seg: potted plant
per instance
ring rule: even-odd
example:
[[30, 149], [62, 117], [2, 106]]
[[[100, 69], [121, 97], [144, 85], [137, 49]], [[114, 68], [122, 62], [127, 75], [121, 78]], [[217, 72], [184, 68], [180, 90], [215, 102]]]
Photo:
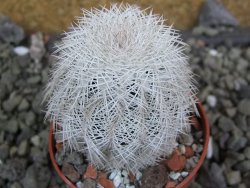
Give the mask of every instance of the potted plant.
[[[55, 52], [57, 61], [52, 72], [52, 76], [46, 88], [45, 97], [47, 101], [46, 117], [51, 121], [51, 126], [49, 148], [51, 160], [56, 170], [65, 182], [72, 187], [76, 186], [61, 173], [61, 169], [56, 163], [54, 150], [55, 144], [54, 140], [70, 150], [79, 152], [86, 157], [88, 162], [93, 165], [100, 171], [112, 172], [116, 170], [124, 169], [133, 174], [139, 173], [143, 169], [164, 163], [168, 164], [169, 160], [178, 147], [178, 140], [183, 135], [190, 135], [192, 131], [190, 117], [198, 118], [201, 124], [200, 128], [204, 131], [202, 140], [203, 150], [199, 155], [199, 160], [196, 165], [181, 182], [172, 186], [181, 187], [186, 186], [197, 171], [205, 157], [207, 148], [209, 131], [207, 119], [204, 110], [195, 97], [196, 88], [194, 84], [193, 75], [187, 63], [187, 58], [183, 52], [185, 45], [180, 39], [179, 35], [171, 27], [165, 26], [163, 18], [140, 9], [136, 6], [124, 5], [112, 5], [109, 9], [103, 8], [89, 11], [85, 10], [83, 16], [79, 17], [77, 23], [62, 39]], [[166, 173], [167, 178], [163, 179], [167, 187], [170, 179]], [[143, 179], [144, 183], [150, 181]], [[178, 152], [178, 156], [183, 155]]]

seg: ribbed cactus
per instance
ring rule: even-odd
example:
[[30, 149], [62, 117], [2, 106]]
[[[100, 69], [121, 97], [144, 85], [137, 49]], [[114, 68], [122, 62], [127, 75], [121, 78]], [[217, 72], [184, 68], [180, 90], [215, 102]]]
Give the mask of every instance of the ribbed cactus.
[[83, 11], [83, 16], [79, 17], [76, 23], [69, 32], [65, 33], [61, 43], [57, 47], [56, 53], [57, 61], [53, 70], [51, 79], [47, 86], [45, 97], [48, 101], [46, 115], [54, 124], [54, 131], [57, 138], [72, 149], [81, 152], [98, 168], [107, 170], [124, 168], [134, 172], [147, 166], [156, 164], [161, 158], [170, 154], [176, 145], [176, 139], [180, 133], [189, 131], [189, 116], [195, 107], [194, 93], [196, 89], [193, 84], [192, 74], [187, 63], [187, 57], [182, 53], [185, 46], [174, 29], [165, 25], [162, 17], [152, 14], [152, 11], [142, 10], [135, 6], [125, 5], [113, 5], [108, 9], [104, 8]]

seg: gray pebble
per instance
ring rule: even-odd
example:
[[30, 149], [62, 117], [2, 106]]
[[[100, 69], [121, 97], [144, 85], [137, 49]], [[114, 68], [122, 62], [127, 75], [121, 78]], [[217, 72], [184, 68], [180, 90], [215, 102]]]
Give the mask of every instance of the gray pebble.
[[234, 165], [234, 168], [237, 170], [241, 171], [243, 173], [250, 171], [250, 160], [247, 160], [243, 161], [239, 163]]
[[40, 137], [38, 135], [34, 135], [31, 139], [31, 143], [35, 146], [40, 146]]
[[65, 161], [67, 161], [67, 162], [75, 165], [79, 165], [83, 163], [83, 154], [75, 152], [71, 152], [71, 153], [66, 155], [65, 157]]
[[16, 133], [18, 130], [18, 123], [16, 119], [14, 118], [12, 119], [11, 119], [6, 122], [7, 121], [0, 122], [0, 129], [4, 130], [10, 133]]
[[29, 146], [27, 140], [25, 140], [21, 142], [18, 147], [18, 151], [17, 152], [19, 156], [25, 156], [27, 154]]
[[250, 115], [250, 99], [244, 99], [240, 101], [238, 107], [237, 106], [238, 111], [245, 115]]
[[21, 102], [22, 98], [19, 94], [18, 96], [14, 91], [10, 96], [9, 99], [3, 102], [3, 107], [4, 111], [9, 112], [13, 111], [19, 104]]
[[249, 146], [245, 148], [243, 152], [246, 158], [249, 159], [250, 159], [250, 147]]
[[9, 153], [9, 145], [4, 143], [5, 144], [1, 144], [0, 147], [0, 160], [4, 160], [8, 157]]
[[15, 182], [11, 184], [10, 187], [11, 188], [22, 188], [21, 184], [17, 182]]
[[233, 185], [239, 184], [241, 181], [241, 175], [240, 171], [229, 171], [231, 172], [226, 172], [226, 179], [228, 184], [232, 186]]
[[19, 112], [20, 111], [27, 110], [29, 107], [29, 103], [24, 97], [18, 107]]
[[185, 145], [190, 146], [193, 144], [194, 140], [192, 135], [190, 134], [181, 134], [178, 140], [180, 143]]
[[218, 126], [219, 128], [225, 132], [227, 132], [233, 130], [233, 129], [235, 126], [235, 125], [234, 121], [224, 116], [223, 116], [219, 119]]

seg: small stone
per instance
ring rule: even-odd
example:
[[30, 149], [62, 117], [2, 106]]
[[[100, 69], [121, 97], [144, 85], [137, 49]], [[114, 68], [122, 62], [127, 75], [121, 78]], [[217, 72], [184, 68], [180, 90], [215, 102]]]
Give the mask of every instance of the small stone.
[[196, 145], [198, 144], [192, 144], [192, 146], [191, 146], [194, 152], [196, 152], [198, 146]]
[[91, 179], [92, 178], [88, 178], [84, 180], [83, 183], [83, 188], [96, 188], [96, 181]]
[[210, 55], [213, 56], [218, 56], [218, 51], [215, 49], [210, 49], [209, 52]]
[[198, 143], [196, 151], [197, 153], [201, 153], [203, 151], [203, 147], [200, 143], [199, 145]]
[[246, 146], [248, 140], [247, 139], [247, 138], [237, 135], [234, 135], [230, 137], [228, 141], [227, 146], [228, 148], [233, 150], [234, 151], [238, 151]]
[[27, 110], [29, 108], [29, 104], [27, 100], [26, 100], [24, 97], [18, 107], [19, 112], [20, 111]]
[[84, 188], [84, 183], [80, 181], [79, 180], [76, 184], [76, 187], [79, 188]]
[[231, 48], [228, 54], [228, 55], [231, 60], [238, 60], [236, 59], [240, 58], [240, 56], [242, 52], [239, 48]]
[[83, 162], [83, 155], [77, 152], [72, 152], [68, 154], [65, 156], [65, 158], [66, 162], [76, 165], [81, 165]]
[[194, 152], [192, 148], [193, 147], [187, 146], [185, 148], [185, 156], [188, 158], [192, 157], [194, 154]]
[[97, 172], [95, 167], [93, 166], [95, 165], [89, 164], [86, 171], [84, 175], [84, 179], [89, 178], [96, 179], [97, 177]]
[[30, 111], [27, 113], [26, 112], [25, 120], [25, 124], [28, 126], [32, 126], [34, 124], [36, 116], [35, 118], [35, 116], [34, 112]]
[[31, 36], [31, 40], [30, 55], [32, 59], [36, 62], [39, 62], [42, 58], [45, 52], [44, 42], [43, 41], [43, 37], [41, 33], [37, 33], [32, 35]]
[[21, 142], [18, 148], [18, 151], [17, 152], [19, 156], [25, 156], [26, 155], [28, 151], [28, 146], [29, 148], [27, 140], [25, 140]]
[[207, 98], [207, 100], [206, 100], [209, 106], [213, 108], [217, 105], [217, 98], [213, 95], [208, 95]]
[[169, 177], [173, 180], [177, 180], [181, 175], [182, 174], [178, 172], [176, 173], [172, 171], [171, 171], [169, 175]]
[[[13, 43], [17, 44], [24, 39], [25, 36], [24, 31], [23, 29], [9, 20], [6, 20], [0, 24], [0, 40], [2, 40], [8, 43]], [[1, 16], [1, 20], [2, 19], [4, 16]]]
[[181, 134], [179, 138], [179, 142], [182, 144], [183, 144], [187, 146], [191, 146], [193, 144], [194, 140], [192, 135], [188, 134]]
[[74, 165], [74, 167], [76, 170], [81, 176], [86, 172], [87, 166], [86, 164], [83, 164], [79, 165]]
[[99, 184], [105, 188], [114, 188], [114, 186], [113, 182], [107, 179], [106, 176], [107, 178], [106, 174], [101, 172], [100, 174], [99, 172], [98, 180]]
[[137, 171], [135, 177], [137, 181], [141, 180], [142, 176], [142, 173], [139, 171]]
[[10, 188], [22, 188], [22, 187], [18, 182], [14, 182], [14, 183], [10, 185]]
[[250, 103], [250, 99], [244, 99], [240, 101], [238, 107], [237, 108], [239, 112], [245, 115], [250, 115], [250, 107], [249, 109]]
[[114, 177], [113, 182], [113, 183], [115, 187], [120, 187], [118, 186], [122, 183], [122, 179], [120, 175], [118, 174]]
[[5, 144], [1, 144], [0, 147], [0, 160], [4, 160], [8, 157], [9, 153], [9, 145], [4, 143]]
[[245, 56], [250, 62], [250, 47], [248, 47], [245, 52]]
[[128, 177], [124, 177], [123, 180], [123, 184], [129, 184], [130, 182], [129, 178]]
[[19, 56], [23, 56], [28, 54], [29, 53], [29, 49], [27, 47], [23, 46], [18, 46], [13, 49], [15, 54], [17, 54]]
[[112, 180], [113, 180], [116, 175], [117, 175], [118, 171], [116, 170], [115, 170], [110, 174], [109, 179]]
[[227, 184], [228, 183], [230, 185], [235, 185], [241, 182], [241, 175], [239, 171], [233, 171], [226, 173]]
[[181, 154], [185, 154], [186, 152], [186, 147], [182, 144], [179, 145], [179, 150]]
[[247, 187], [244, 183], [240, 183], [242, 184], [239, 184], [237, 188], [247, 188]]
[[4, 111], [9, 112], [13, 111], [20, 103], [22, 99], [22, 97], [18, 95], [14, 92], [13, 92], [8, 99], [8, 100], [3, 102], [3, 107]]
[[240, 88], [239, 94], [241, 97], [242, 98], [250, 98], [250, 85], [242, 85]]
[[133, 185], [130, 185], [128, 184], [124, 187], [127, 188], [137, 188]]
[[75, 182], [79, 181], [80, 177], [80, 173], [79, 175], [76, 170], [75, 170], [73, 166], [66, 162], [63, 162], [62, 167], [62, 173], [67, 177], [73, 182]]
[[27, 83], [32, 84], [36, 84], [40, 82], [41, 78], [38, 74], [37, 76], [33, 76], [28, 79], [27, 82]]
[[189, 172], [185, 171], [183, 171], [182, 173], [181, 171], [181, 176], [184, 177], [184, 178], [188, 176]]
[[196, 165], [197, 164], [195, 156], [192, 157], [188, 159], [187, 158], [186, 166], [185, 166], [187, 170], [192, 170]]
[[243, 173], [250, 171], [250, 160], [246, 160], [244, 161], [243, 161], [235, 165], [234, 166], [235, 169], [238, 170]]
[[6, 130], [8, 132], [12, 133], [16, 133], [18, 130], [18, 123], [16, 119], [14, 118], [10, 120], [5, 124], [5, 127], [3, 127], [5, 131]]
[[213, 139], [210, 135], [209, 139], [208, 148], [206, 157], [207, 159], [211, 159], [213, 155]]
[[36, 135], [31, 138], [31, 142], [34, 146], [38, 146], [36, 147], [40, 146], [40, 137], [37, 135]]
[[55, 146], [57, 151], [59, 151], [60, 152], [63, 148], [63, 142], [57, 142]]
[[127, 177], [128, 175], [128, 171], [126, 170], [122, 170], [121, 174], [123, 177]]
[[236, 108], [227, 108], [226, 111], [227, 115], [232, 118], [233, 117], [236, 115]]
[[246, 158], [249, 159], [250, 159], [250, 147], [246, 147], [243, 152]]
[[235, 126], [235, 125], [234, 121], [224, 116], [223, 116], [219, 119], [218, 126], [219, 128], [225, 132], [227, 132], [233, 130], [233, 129]]
[[16, 146], [12, 146], [10, 149], [9, 153], [10, 157], [14, 157], [17, 153], [18, 149]]
[[177, 184], [175, 181], [168, 181], [165, 187], [166, 188], [175, 188]]
[[162, 188], [166, 183], [168, 179], [168, 175], [164, 166], [165, 165], [156, 165], [158, 166], [149, 167], [143, 174], [141, 180], [141, 187], [146, 188], [153, 188], [151, 187], [158, 188]]
[[185, 167], [186, 163], [186, 158], [178, 153], [179, 152], [174, 151], [170, 158], [166, 160], [166, 162], [165, 163], [168, 168], [173, 171], [179, 171], [183, 169]]

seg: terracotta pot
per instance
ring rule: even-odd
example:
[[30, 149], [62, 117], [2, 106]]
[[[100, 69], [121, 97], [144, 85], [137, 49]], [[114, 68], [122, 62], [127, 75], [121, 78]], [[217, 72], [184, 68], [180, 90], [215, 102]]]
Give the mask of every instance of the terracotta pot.
[[[194, 179], [206, 156], [208, 147], [210, 133], [208, 119], [204, 110], [200, 102], [198, 102], [197, 105], [198, 110], [200, 114], [201, 123], [204, 133], [204, 141], [203, 150], [200, 158], [196, 166], [182, 182], [175, 187], [177, 188], [183, 188], [188, 187], [189, 183]], [[50, 128], [49, 135], [49, 152], [51, 161], [56, 171], [63, 181], [71, 188], [76, 188], [76, 186], [65, 176], [64, 175], [56, 162], [55, 157], [55, 149], [53, 133], [53, 128], [52, 123]]]

